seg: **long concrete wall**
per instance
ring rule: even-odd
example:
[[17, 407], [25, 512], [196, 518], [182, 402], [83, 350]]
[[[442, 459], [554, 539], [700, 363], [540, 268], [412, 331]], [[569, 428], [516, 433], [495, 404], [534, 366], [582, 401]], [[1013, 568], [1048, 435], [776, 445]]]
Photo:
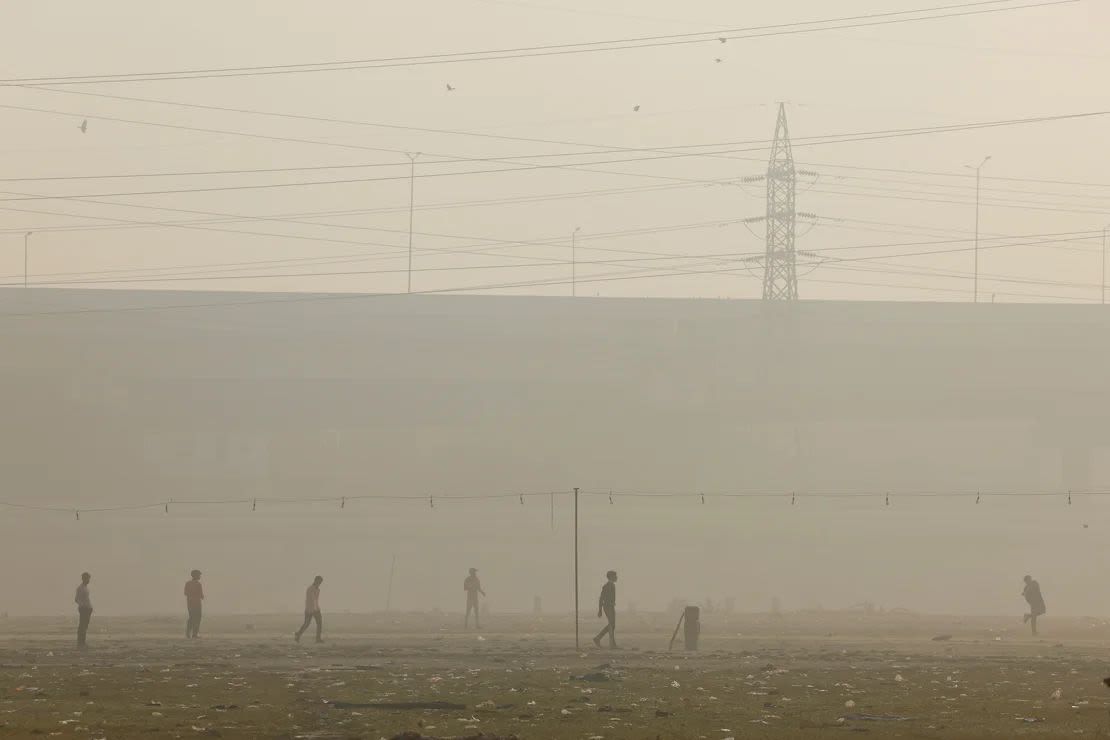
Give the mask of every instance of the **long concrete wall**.
[[405, 491], [564, 486], [574, 481], [609, 487], [775, 489], [1097, 486], [1106, 469], [1110, 313], [1101, 307], [856, 303], [763, 304], [758, 302], [445, 296], [356, 297], [11, 290], [0, 294], [0, 399], [7, 414], [0, 464], [27, 491], [73, 490], [142, 496], [152, 483], [184, 495], [197, 486], [227, 490], [287, 490], [316, 485], [342, 491], [374, 484]]

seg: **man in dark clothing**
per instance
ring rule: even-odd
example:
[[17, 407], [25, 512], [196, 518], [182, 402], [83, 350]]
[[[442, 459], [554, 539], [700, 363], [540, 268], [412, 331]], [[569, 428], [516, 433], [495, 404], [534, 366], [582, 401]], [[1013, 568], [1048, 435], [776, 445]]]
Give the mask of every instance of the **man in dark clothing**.
[[599, 601], [598, 618], [605, 616], [607, 620], [607, 624], [593, 640], [596, 646], [600, 647], [602, 638], [608, 634], [609, 646], [612, 650], [617, 647], [615, 639], [615, 629], [616, 619], [615, 612], [617, 572], [612, 570], [607, 572], [607, 581], [602, 587]]
[[202, 602], [204, 598], [203, 589], [200, 581], [201, 571], [194, 569], [191, 573], [191, 580], [185, 584], [184, 593], [187, 603], [188, 618], [186, 632], [186, 638], [196, 639], [199, 635], [199, 628], [202, 616]]
[[466, 614], [464, 620], [464, 628], [468, 627], [470, 613], [473, 611], [475, 617], [476, 629], [480, 629], [479, 606], [479, 594], [484, 597], [486, 595], [482, 587], [478, 577], [476, 568], [469, 568], [469, 575], [464, 581], [464, 590], [467, 596]]
[[77, 587], [74, 600], [77, 605], [79, 613], [79, 621], [77, 633], [77, 645], [79, 649], [85, 649], [87, 632], [93, 611], [88, 585], [91, 580], [91, 576], [87, 571], [81, 574], [81, 584]]
[[1024, 577], [1025, 585], [1022, 594], [1029, 605], [1031, 612], [1024, 614], [1024, 621], [1031, 623], [1033, 637], [1037, 635], [1037, 618], [1045, 614], [1046, 610], [1045, 603], [1038, 582], [1033, 579], [1029, 574]]
[[308, 628], [313, 619], [316, 623], [316, 643], [322, 643], [322, 615], [319, 604], [320, 588], [323, 581], [322, 576], [317, 575], [311, 585], [307, 588], [305, 602], [305, 618], [302, 626], [295, 634], [295, 641], [299, 643], [302, 635]]

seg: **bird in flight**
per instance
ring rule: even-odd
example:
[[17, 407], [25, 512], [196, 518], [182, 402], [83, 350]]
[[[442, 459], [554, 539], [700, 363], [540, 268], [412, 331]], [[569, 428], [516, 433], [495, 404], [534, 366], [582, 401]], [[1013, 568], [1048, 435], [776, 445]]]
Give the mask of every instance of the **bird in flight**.
[[79, 128], [83, 134], [86, 133], [87, 129], [87, 125], [88, 123], [86, 118], [85, 120], [83, 120], [79, 127]]
[[451, 92], [455, 90], [455, 89], [450, 83], [446, 84], [446, 90], [447, 92]]
[[633, 108], [634, 113], [639, 111], [641, 106], [640, 105], [635, 105]]
[[717, 63], [721, 63], [722, 61], [722, 59], [720, 58], [716, 58], [715, 61]]
[[719, 37], [718, 40], [723, 44], [727, 42], [727, 37]]

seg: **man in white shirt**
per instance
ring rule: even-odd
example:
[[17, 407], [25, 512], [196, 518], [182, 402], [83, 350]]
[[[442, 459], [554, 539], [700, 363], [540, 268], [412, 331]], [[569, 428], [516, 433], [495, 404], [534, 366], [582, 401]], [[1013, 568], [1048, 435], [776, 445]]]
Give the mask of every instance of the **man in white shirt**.
[[322, 643], [322, 616], [319, 605], [320, 586], [323, 581], [322, 576], [317, 575], [312, 584], [306, 589], [305, 608], [305, 617], [303, 625], [295, 634], [295, 641], [299, 642], [302, 635], [308, 628], [313, 619], [316, 623], [316, 643]]
[[77, 587], [74, 601], [77, 605], [79, 614], [79, 621], [77, 635], [77, 645], [79, 649], [86, 649], [86, 636], [93, 611], [93, 607], [89, 593], [88, 586], [92, 576], [87, 572], [81, 574], [81, 584]]

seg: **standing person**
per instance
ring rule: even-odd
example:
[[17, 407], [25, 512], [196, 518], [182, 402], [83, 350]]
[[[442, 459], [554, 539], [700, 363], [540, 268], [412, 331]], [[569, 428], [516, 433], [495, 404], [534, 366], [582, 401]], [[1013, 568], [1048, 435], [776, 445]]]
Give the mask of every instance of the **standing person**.
[[200, 580], [202, 573], [198, 570], [192, 570], [191, 575], [191, 580], [186, 582], [184, 589], [187, 605], [188, 617], [185, 637], [194, 639], [199, 636], [199, 628], [202, 616], [202, 602], [204, 598], [203, 590]]
[[1025, 585], [1022, 594], [1029, 605], [1031, 612], [1024, 614], [1024, 621], [1031, 623], [1032, 633], [1033, 637], [1037, 635], [1037, 618], [1045, 614], [1046, 610], [1045, 603], [1038, 582], [1033, 579], [1029, 574], [1024, 577]]
[[322, 643], [322, 616], [319, 604], [320, 587], [324, 579], [318, 574], [311, 585], [307, 588], [305, 600], [305, 617], [303, 625], [295, 634], [295, 641], [299, 642], [302, 635], [307, 629], [314, 618], [316, 625], [316, 643]]
[[607, 574], [607, 581], [602, 587], [599, 601], [598, 618], [605, 616], [608, 624], [593, 639], [594, 644], [600, 648], [602, 637], [609, 635], [609, 647], [613, 649], [617, 648], [615, 637], [616, 615], [615, 616], [617, 571], [609, 570]]
[[79, 616], [79, 622], [77, 632], [77, 645], [79, 649], [86, 649], [86, 637], [93, 609], [88, 587], [91, 580], [91, 574], [85, 571], [81, 576], [81, 584], [77, 587], [74, 600], [77, 605]]
[[482, 597], [486, 596], [478, 577], [476, 568], [469, 568], [469, 575], [464, 581], [463, 587], [467, 595], [466, 615], [464, 619], [464, 628], [468, 627], [470, 613], [472, 609], [475, 617], [476, 629], [480, 629], [479, 604], [479, 593]]

